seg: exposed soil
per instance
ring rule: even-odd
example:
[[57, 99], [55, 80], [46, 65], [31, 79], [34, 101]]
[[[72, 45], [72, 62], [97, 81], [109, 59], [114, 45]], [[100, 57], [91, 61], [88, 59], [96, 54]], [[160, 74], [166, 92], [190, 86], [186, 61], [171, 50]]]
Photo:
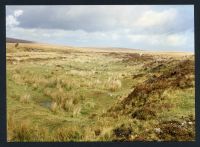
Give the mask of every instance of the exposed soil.
[[113, 130], [114, 136], [115, 139], [112, 141], [129, 141], [131, 136], [132, 130], [132, 128], [131, 127], [124, 124], [122, 124], [122, 125]]
[[[169, 88], [176, 89], [184, 89], [189, 88], [194, 86], [194, 83], [191, 81], [194, 81], [194, 69], [194, 61], [190, 60], [183, 60], [185, 61], [180, 61], [173, 67], [167, 69], [169, 70], [165, 72], [161, 72], [161, 75], [159, 76], [154, 75], [149, 77], [146, 81], [136, 86], [132, 92], [119, 103], [108, 110], [108, 114], [111, 113], [111, 117], [112, 116], [116, 115], [114, 113], [118, 112], [122, 114], [132, 114], [130, 115], [134, 118], [141, 119], [149, 119], [149, 115], [153, 117], [157, 114], [154, 112], [157, 108], [164, 108], [168, 109], [174, 106], [168, 104], [156, 105], [161, 99], [161, 97], [164, 91]], [[153, 96], [156, 98], [152, 99], [149, 98]], [[171, 66], [169, 65], [164, 65], [167, 66]], [[142, 75], [142, 74], [138, 76], [138, 77]]]
[[181, 122], [179, 121], [167, 121], [159, 123], [158, 127], [160, 128], [160, 132], [156, 134], [161, 140], [170, 141], [191, 141], [195, 139], [195, 123], [194, 119], [183, 119], [185, 120]]

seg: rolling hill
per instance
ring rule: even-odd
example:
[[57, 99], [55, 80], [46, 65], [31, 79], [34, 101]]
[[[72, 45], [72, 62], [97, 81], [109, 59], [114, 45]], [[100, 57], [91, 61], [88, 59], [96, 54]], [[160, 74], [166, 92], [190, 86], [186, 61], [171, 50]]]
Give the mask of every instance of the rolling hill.
[[35, 43], [33, 41], [23, 40], [22, 39], [10, 38], [6, 37], [6, 43]]

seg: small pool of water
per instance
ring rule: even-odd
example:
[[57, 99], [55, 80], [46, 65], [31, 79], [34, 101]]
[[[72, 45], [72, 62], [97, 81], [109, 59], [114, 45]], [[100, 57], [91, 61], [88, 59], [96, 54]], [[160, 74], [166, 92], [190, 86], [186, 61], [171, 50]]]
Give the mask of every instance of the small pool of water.
[[51, 106], [52, 101], [50, 100], [47, 100], [40, 102], [40, 105], [44, 107], [49, 109]]

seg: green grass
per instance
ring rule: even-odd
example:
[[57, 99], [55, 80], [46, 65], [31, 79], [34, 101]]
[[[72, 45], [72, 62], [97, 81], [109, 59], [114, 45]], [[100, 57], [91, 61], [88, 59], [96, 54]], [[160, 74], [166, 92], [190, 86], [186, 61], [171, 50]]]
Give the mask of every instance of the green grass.
[[165, 93], [169, 93], [165, 96], [165, 100], [161, 103], [163, 103], [171, 105], [171, 107], [168, 111], [164, 110], [165, 112], [160, 113], [160, 119], [167, 120], [173, 120], [177, 119], [178, 120], [183, 117], [186, 117], [193, 114], [194, 116], [195, 108], [195, 101], [194, 97], [195, 97], [194, 93], [194, 89], [192, 88], [184, 91], [178, 90], [170, 90]]
[[[143, 133], [158, 124], [158, 120], [172, 120], [190, 115], [194, 115], [194, 87], [186, 90], [169, 90], [165, 92], [165, 99], [158, 104], [168, 103], [174, 106], [168, 110], [161, 111], [156, 119], [144, 121], [133, 119], [127, 115], [118, 115], [118, 117], [109, 117], [105, 115], [109, 109], [131, 92], [135, 86], [143, 82], [149, 77], [149, 73], [139, 78], [133, 79], [133, 75], [146, 72], [143, 69], [143, 62], [133, 65], [122, 61], [122, 59], [106, 54], [86, 52], [82, 53], [76, 52], [72, 52], [68, 54], [59, 53], [48, 50], [42, 54], [42, 58], [47, 59], [53, 57], [61, 57], [65, 56], [65, 60], [59, 59], [43, 60], [31, 61], [29, 60], [15, 64], [7, 63], [7, 101], [8, 135], [8, 141], [111, 141], [117, 138], [112, 131], [123, 124], [129, 124], [133, 130], [130, 139], [132, 140]], [[14, 57], [25, 53], [29, 55], [33, 58], [40, 57], [40, 53], [34, 54], [19, 49], [13, 52], [9, 47], [9, 55]], [[148, 140], [158, 139], [155, 135], [155, 133], [150, 132]]]

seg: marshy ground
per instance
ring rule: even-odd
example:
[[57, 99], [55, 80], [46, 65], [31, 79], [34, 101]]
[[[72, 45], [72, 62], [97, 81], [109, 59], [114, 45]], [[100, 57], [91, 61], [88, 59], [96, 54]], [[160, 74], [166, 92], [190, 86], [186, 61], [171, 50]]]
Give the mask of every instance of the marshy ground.
[[27, 43], [21, 43], [17, 46], [13, 43], [7, 43], [6, 57], [7, 61], [7, 119], [8, 141], [103, 141], [191, 141], [195, 140], [195, 94], [194, 87], [195, 83], [194, 70], [194, 55], [187, 53], [158, 53], [135, 50], [111, 49], [100, 49], [84, 48], [66, 47]]

